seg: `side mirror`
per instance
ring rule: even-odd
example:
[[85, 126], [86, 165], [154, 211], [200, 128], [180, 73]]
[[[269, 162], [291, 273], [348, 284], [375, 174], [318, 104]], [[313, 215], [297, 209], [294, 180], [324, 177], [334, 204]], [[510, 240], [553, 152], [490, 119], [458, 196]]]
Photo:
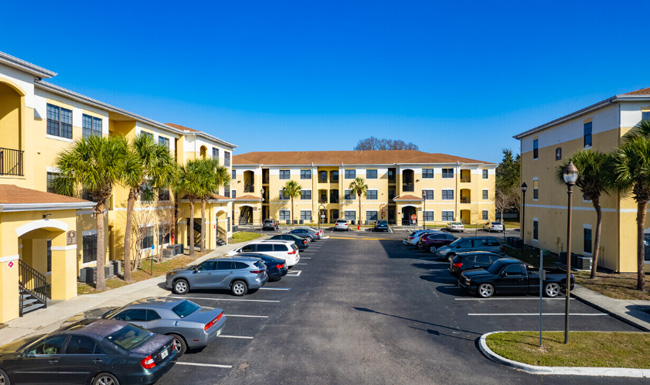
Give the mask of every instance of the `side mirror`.
[[193, 273], [197, 273], [198, 271], [198, 267], [197, 269], [196, 267], [192, 269]]
[[504, 271], [504, 272], [501, 273], [501, 276], [504, 277], [508, 276], [508, 273]]

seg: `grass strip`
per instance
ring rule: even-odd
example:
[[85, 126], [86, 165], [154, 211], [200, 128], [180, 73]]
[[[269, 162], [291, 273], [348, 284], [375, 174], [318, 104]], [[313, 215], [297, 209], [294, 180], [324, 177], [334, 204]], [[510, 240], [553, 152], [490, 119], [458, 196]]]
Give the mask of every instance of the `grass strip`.
[[262, 236], [263, 235], [259, 233], [247, 232], [235, 232], [237, 233], [233, 233], [233, 242], [236, 243], [246, 242], [251, 241], [258, 238]]

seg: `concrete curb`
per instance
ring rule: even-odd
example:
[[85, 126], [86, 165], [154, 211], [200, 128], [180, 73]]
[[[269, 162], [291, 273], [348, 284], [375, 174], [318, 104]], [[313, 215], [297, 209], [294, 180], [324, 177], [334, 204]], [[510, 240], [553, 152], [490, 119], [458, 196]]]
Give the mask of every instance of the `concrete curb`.
[[[581, 296], [573, 291], [572, 290], [571, 295], [581, 302], [613, 317], [632, 326], [644, 331], [650, 332], [650, 328], [639, 322], [635, 321], [635, 318], [632, 316], [627, 317], [614, 312], [607, 308], [597, 304]], [[586, 290], [590, 290], [581, 286], [580, 287]]]
[[497, 354], [488, 347], [486, 339], [489, 335], [499, 333], [505, 333], [502, 331], [497, 331], [484, 334], [480, 337], [479, 346], [480, 350], [486, 357], [495, 362], [512, 367], [530, 374], [545, 375], [563, 375], [586, 376], [619, 377], [650, 378], [650, 369], [615, 368], [597, 367], [555, 367], [530, 365], [508, 359]]

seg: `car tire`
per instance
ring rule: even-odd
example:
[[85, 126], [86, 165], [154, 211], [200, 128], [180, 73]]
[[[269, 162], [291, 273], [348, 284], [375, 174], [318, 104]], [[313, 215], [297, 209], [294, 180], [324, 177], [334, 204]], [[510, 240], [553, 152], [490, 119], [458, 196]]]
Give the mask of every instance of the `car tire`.
[[185, 353], [187, 349], [187, 345], [183, 337], [177, 334], [169, 334], [169, 336], [173, 338], [173, 344], [178, 352], [178, 356], [180, 357], [181, 356]]
[[187, 280], [183, 279], [179, 279], [173, 282], [173, 284], [172, 289], [173, 293], [182, 295], [188, 293], [189, 291], [189, 284]]
[[0, 369], [0, 385], [10, 385], [11, 383], [11, 382], [8, 376], [4, 371]]
[[492, 284], [487, 283], [483, 283], [478, 286], [477, 291], [477, 295], [482, 298], [489, 298], [493, 296], [494, 294], [494, 288]]
[[236, 280], [238, 281], [234, 281], [231, 285], [231, 293], [236, 296], [242, 296], [246, 294], [248, 290], [247, 283], [241, 280]]
[[431, 253], [435, 253], [437, 250], [438, 249], [434, 246], [430, 246], [429, 250]]
[[93, 385], [119, 385], [119, 381], [116, 377], [109, 373], [100, 373], [93, 379], [92, 384]]
[[558, 296], [561, 292], [561, 288], [559, 284], [557, 283], [547, 283], [544, 287], [544, 295], [550, 298], [554, 298]]

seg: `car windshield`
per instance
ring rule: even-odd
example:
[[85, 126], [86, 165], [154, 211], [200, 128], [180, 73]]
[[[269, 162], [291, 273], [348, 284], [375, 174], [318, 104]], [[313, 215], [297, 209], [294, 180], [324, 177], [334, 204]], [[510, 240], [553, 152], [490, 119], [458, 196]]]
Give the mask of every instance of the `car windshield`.
[[131, 350], [140, 346], [153, 337], [155, 334], [135, 325], [129, 324], [116, 332], [106, 337], [107, 340], [127, 350]]
[[499, 222], [492, 222], [492, 225], [501, 225], [501, 223]]
[[379, 220], [377, 223], [380, 225], [386, 225], [387, 223], [387, 221], [385, 220]]
[[181, 318], [187, 317], [189, 315], [200, 309], [200, 306], [192, 302], [188, 301], [184, 301], [172, 308], [173, 312]]
[[501, 262], [497, 261], [493, 263], [488, 267], [487, 271], [495, 275], [499, 273], [502, 268], [503, 264]]
[[457, 246], [463, 239], [464, 238], [459, 238], [449, 244], [450, 247]]

